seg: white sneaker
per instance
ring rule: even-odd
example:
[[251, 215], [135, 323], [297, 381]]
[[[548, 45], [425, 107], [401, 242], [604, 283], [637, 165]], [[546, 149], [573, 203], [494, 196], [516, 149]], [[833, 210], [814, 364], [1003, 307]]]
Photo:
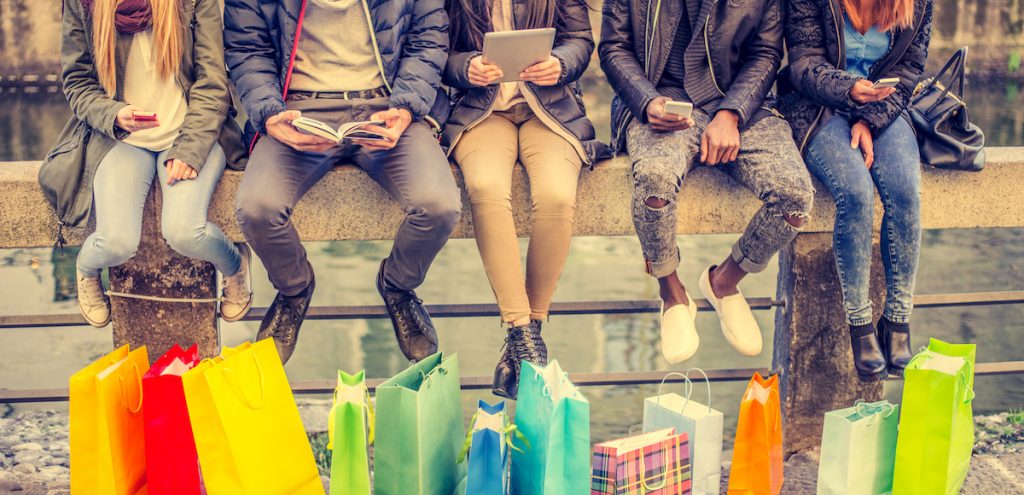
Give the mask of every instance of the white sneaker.
[[239, 321], [248, 313], [252, 306], [253, 293], [250, 274], [251, 256], [251, 251], [247, 244], [241, 242], [238, 246], [241, 258], [240, 270], [235, 274], [223, 277], [223, 289], [220, 310], [222, 319], [229, 322]]
[[671, 364], [677, 364], [691, 358], [696, 352], [699, 346], [699, 337], [695, 325], [695, 320], [697, 313], [697, 306], [687, 293], [687, 304], [677, 304], [664, 311], [664, 301], [661, 305], [661, 340], [662, 352], [666, 360]]
[[88, 277], [77, 271], [77, 291], [79, 307], [82, 314], [85, 319], [91, 326], [99, 328], [105, 327], [111, 320], [110, 300], [106, 294], [101, 280], [99, 276], [93, 277]]
[[747, 356], [755, 356], [760, 354], [762, 350], [762, 338], [760, 329], [749, 306], [741, 292], [720, 298], [715, 295], [710, 282], [710, 271], [716, 267], [711, 265], [703, 273], [699, 281], [700, 290], [718, 314], [722, 331], [728, 343], [740, 353]]

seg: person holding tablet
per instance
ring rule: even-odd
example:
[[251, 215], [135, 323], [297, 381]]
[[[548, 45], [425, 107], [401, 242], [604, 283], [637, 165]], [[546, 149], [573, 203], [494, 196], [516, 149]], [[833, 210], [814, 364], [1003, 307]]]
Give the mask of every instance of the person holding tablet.
[[[909, 321], [921, 239], [920, 214], [920, 154], [907, 105], [925, 66], [932, 22], [932, 0], [840, 0], [843, 9], [833, 8], [827, 0], [789, 0], [786, 33], [790, 64], [780, 85], [787, 88], [780, 108], [789, 119], [810, 171], [827, 187], [836, 202], [837, 212], [834, 230], [834, 249], [850, 331], [855, 367], [862, 381], [883, 380], [888, 373], [900, 374], [912, 357]], [[876, 188], [884, 208], [880, 240], [887, 287], [884, 311], [875, 328], [870, 292], [873, 220]]]
[[176, 0], [63, 0], [62, 74], [64, 91], [73, 115], [40, 170], [40, 183], [61, 216], [60, 227], [85, 227], [94, 214], [96, 230], [84, 240], [77, 258], [78, 304], [87, 323], [100, 328], [110, 322], [110, 302], [101, 281], [101, 270], [127, 262], [135, 256], [141, 238], [145, 203], [155, 179], [162, 192], [161, 232], [169, 247], [180, 254], [212, 263], [224, 277], [220, 314], [227, 321], [241, 320], [251, 308], [252, 296], [249, 275], [249, 248], [232, 243], [217, 225], [207, 221], [208, 207], [226, 166], [245, 168], [246, 157], [240, 130], [231, 117], [234, 113], [224, 61], [221, 8], [217, 0], [196, 0], [189, 9]]
[[[697, 284], [718, 315], [725, 338], [741, 354], [753, 356], [762, 352], [761, 330], [737, 285], [747, 274], [763, 271], [775, 253], [793, 239], [805, 222], [812, 206], [813, 186], [786, 123], [773, 109], [770, 91], [783, 55], [783, 14], [780, 0], [748, 0], [743, 2], [707, 0], [653, 2], [646, 0], [605, 0], [600, 53], [601, 65], [617, 95], [612, 106], [613, 146], [630, 154], [634, 181], [633, 216], [649, 274], [658, 279], [663, 307], [661, 323], [662, 351], [669, 363], [683, 362], [697, 352], [699, 337], [695, 326], [696, 306], [676, 274], [681, 257], [675, 241], [679, 189], [687, 172], [695, 162], [720, 169], [757, 195], [764, 203], [724, 261], [705, 270]], [[670, 100], [692, 103], [691, 117], [666, 110]]]
[[[582, 165], [610, 156], [608, 148], [597, 141], [594, 128], [586, 116], [577, 81], [587, 68], [594, 46], [586, 3], [582, 0], [448, 0], [446, 7], [451, 19], [450, 35], [452, 50], [444, 72], [444, 83], [455, 89], [452, 113], [441, 140], [462, 170], [469, 196], [477, 243], [504, 322], [509, 326], [503, 353], [494, 373], [493, 392], [502, 397], [516, 399], [520, 363], [524, 360], [543, 365], [547, 363], [547, 350], [541, 335], [541, 324], [548, 316], [549, 308], [568, 253], [572, 231], [578, 179]], [[491, 31], [556, 28], [554, 46], [547, 58], [521, 71], [517, 82], [498, 83], [505, 75], [500, 67], [489, 64], [482, 54], [485, 34]], [[522, 162], [529, 178], [532, 204], [532, 227], [524, 278], [511, 205], [512, 174], [517, 161]]]

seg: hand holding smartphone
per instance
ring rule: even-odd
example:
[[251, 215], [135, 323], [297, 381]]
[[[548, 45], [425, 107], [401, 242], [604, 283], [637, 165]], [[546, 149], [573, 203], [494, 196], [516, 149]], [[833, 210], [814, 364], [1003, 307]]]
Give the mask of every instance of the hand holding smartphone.
[[134, 111], [132, 114], [133, 119], [139, 122], [157, 122], [157, 114], [153, 112], [148, 112]]
[[665, 104], [665, 113], [669, 115], [676, 116], [682, 119], [686, 119], [692, 117], [693, 104], [688, 102], [672, 101], [667, 101]]
[[887, 88], [894, 88], [900, 83], [900, 79], [897, 76], [892, 78], [883, 78], [878, 80], [873, 83], [873, 87], [878, 89]]

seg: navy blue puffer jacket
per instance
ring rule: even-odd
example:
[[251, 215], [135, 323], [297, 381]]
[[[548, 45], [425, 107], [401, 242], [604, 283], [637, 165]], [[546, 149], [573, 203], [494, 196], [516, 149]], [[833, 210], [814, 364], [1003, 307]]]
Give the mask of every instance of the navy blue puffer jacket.
[[[409, 109], [415, 121], [429, 116], [439, 125], [443, 124], [448, 112], [447, 96], [441, 89], [441, 77], [448, 55], [448, 17], [444, 9], [444, 0], [361, 0], [372, 21], [383, 74], [391, 94], [391, 107]], [[290, 76], [293, 53], [307, 0], [225, 0], [225, 56], [231, 78], [237, 89], [249, 117], [248, 133], [265, 131], [264, 125], [267, 118], [286, 109], [283, 95]]]

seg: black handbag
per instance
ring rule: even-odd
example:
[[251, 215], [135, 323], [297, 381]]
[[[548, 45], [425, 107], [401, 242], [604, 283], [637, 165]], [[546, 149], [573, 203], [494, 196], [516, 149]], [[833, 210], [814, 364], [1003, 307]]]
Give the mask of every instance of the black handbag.
[[[954, 53], [939, 72], [933, 77], [922, 80], [916, 88], [910, 104], [910, 113], [917, 134], [922, 162], [938, 168], [965, 171], [981, 171], [985, 165], [984, 133], [978, 126], [970, 122], [967, 105], [963, 99], [967, 50], [966, 46]], [[948, 85], [942, 83], [948, 76]], [[952, 91], [954, 84], [958, 91]]]

